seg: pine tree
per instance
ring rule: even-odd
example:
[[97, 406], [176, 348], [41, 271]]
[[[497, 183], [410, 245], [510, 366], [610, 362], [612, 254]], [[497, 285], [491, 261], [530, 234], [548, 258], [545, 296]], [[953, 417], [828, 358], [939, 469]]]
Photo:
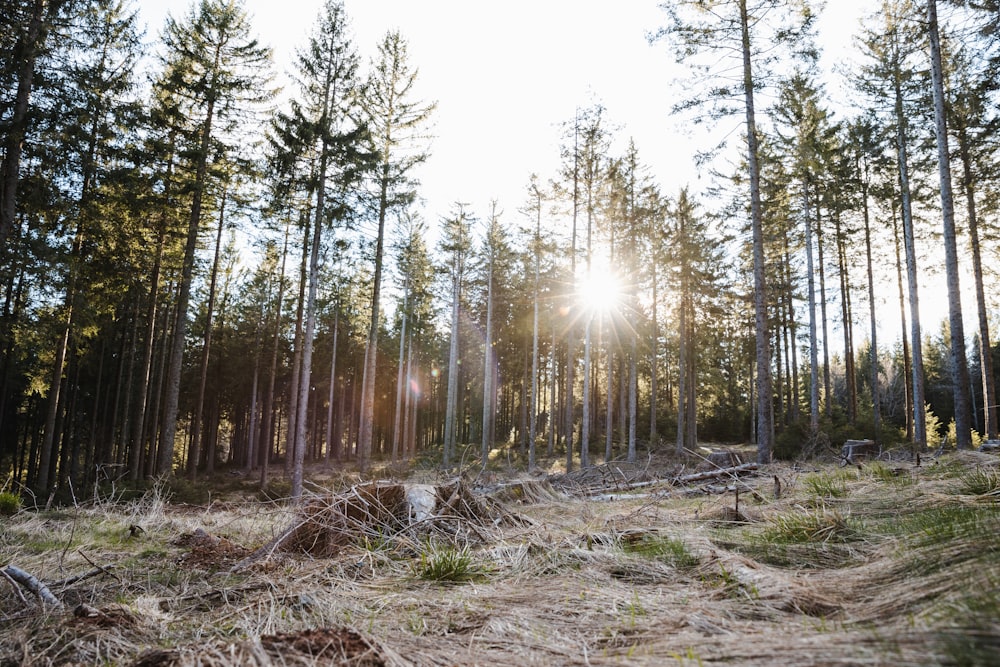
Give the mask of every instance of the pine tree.
[[813, 204], [819, 197], [818, 190], [821, 186], [824, 143], [829, 141], [830, 127], [827, 113], [820, 105], [820, 92], [805, 74], [797, 73], [783, 86], [775, 114], [782, 123], [777, 132], [791, 159], [790, 171], [798, 181], [801, 192], [801, 214], [806, 257], [807, 301], [809, 329], [810, 389], [810, 436], [813, 440], [818, 436], [820, 415], [819, 396], [819, 344], [816, 311], [816, 297], [813, 231], [817, 223], [813, 215]]
[[484, 367], [481, 464], [484, 471], [489, 461], [489, 455], [493, 445], [495, 428], [497, 383], [496, 363], [497, 359], [494, 340], [494, 285], [503, 244], [502, 229], [496, 203], [494, 200], [485, 232], [482, 251], [486, 264], [486, 314], [484, 352]]
[[73, 8], [73, 0], [11, 0], [0, 12], [0, 24], [3, 28], [4, 37], [4, 57], [5, 91], [14, 90], [11, 101], [3, 100], [11, 113], [5, 121], [6, 129], [3, 138], [3, 157], [0, 163], [0, 258], [6, 260], [10, 238], [14, 231], [17, 211], [18, 185], [21, 178], [21, 161], [24, 141], [29, 132], [31, 100], [39, 58], [43, 56], [53, 24], [64, 9]]
[[301, 356], [297, 383], [293, 383], [295, 412], [293, 433], [287, 453], [292, 462], [292, 498], [301, 498], [308, 417], [312, 383], [312, 364], [320, 277], [319, 262], [324, 230], [334, 221], [346, 219], [350, 213], [349, 189], [360, 177], [367, 164], [361, 148], [366, 136], [354, 120], [358, 89], [356, 78], [358, 59], [348, 35], [347, 19], [341, 0], [326, 0], [306, 48], [298, 53], [297, 64], [300, 93], [292, 102], [291, 113], [277, 122], [290, 125], [290, 133], [294, 138], [290, 151], [300, 156], [311, 172], [306, 180], [311, 197], [311, 238], [306, 243], [308, 250], [308, 268], [305, 276], [304, 327], [301, 337]]
[[[46, 133], [63, 138], [52, 179], [68, 186], [65, 200], [67, 223], [74, 231], [69, 241], [62, 311], [44, 423], [37, 480], [39, 490], [48, 490], [55, 444], [58, 417], [66, 410], [66, 398], [61, 391], [71, 346], [84, 347], [80, 331], [95, 321], [101, 308], [110, 310], [117, 295], [109, 283], [120, 285], [106, 259], [115, 247], [130, 247], [133, 228], [123, 220], [129, 216], [124, 189], [133, 174], [126, 174], [133, 134], [128, 128], [137, 124], [141, 117], [134, 95], [135, 78], [134, 69], [139, 58], [139, 41], [136, 15], [126, 11], [121, 1], [85, 10], [75, 17], [66, 39], [67, 59], [73, 63], [61, 74], [55, 106], [61, 111]], [[114, 218], [121, 220], [118, 225], [108, 224]]]
[[950, 159], [943, 67], [936, 0], [927, 0], [927, 15], [929, 36], [936, 142], [937, 146], [943, 226], [943, 235], [948, 294], [953, 380], [953, 396], [958, 449], [971, 449], [971, 424], [968, 392], [969, 382], [962, 311]]
[[[775, 59], [799, 48], [808, 51], [812, 46], [802, 39], [810, 27], [814, 16], [808, 3], [771, 0], [687, 0], [660, 5], [668, 14], [669, 24], [656, 37], [673, 39], [675, 52], [679, 61], [709, 60], [716, 83], [710, 91], [708, 99], [690, 98], [678, 105], [679, 110], [709, 106], [709, 118], [717, 119], [741, 110], [745, 121], [746, 159], [748, 174], [753, 263], [756, 350], [757, 456], [759, 462], [770, 462], [774, 435], [770, 341], [768, 314], [768, 290], [765, 278], [764, 235], [760, 188], [759, 146], [755, 93]], [[731, 77], [725, 69], [731, 67], [740, 73]], [[742, 96], [742, 104], [736, 107], [738, 96]], [[790, 51], [780, 51], [776, 46], [782, 46]]]
[[956, 143], [954, 152], [960, 164], [960, 191], [964, 198], [977, 306], [980, 366], [983, 402], [983, 432], [988, 439], [996, 439], [998, 435], [997, 408], [997, 395], [992, 354], [988, 351], [992, 348], [982, 253], [980, 207], [997, 175], [994, 160], [993, 142], [1000, 127], [1000, 117], [990, 100], [998, 86], [995, 71], [988, 58], [979, 57], [980, 50], [990, 46], [981, 39], [948, 41], [952, 52], [948, 60], [950, 75], [948, 110], [948, 125]]
[[542, 249], [541, 226], [543, 203], [544, 197], [536, 175], [532, 174], [529, 186], [529, 195], [532, 201], [526, 212], [534, 213], [535, 223], [531, 244], [533, 276], [532, 303], [532, 340], [531, 383], [529, 401], [530, 411], [528, 465], [529, 471], [534, 469], [536, 462], [536, 447], [539, 395], [539, 310], [540, 288], [540, 270]]
[[448, 381], [445, 414], [442, 464], [445, 469], [450, 467], [453, 455], [457, 452], [457, 430], [458, 390], [460, 355], [460, 326], [459, 315], [468, 258], [471, 248], [471, 229], [474, 219], [467, 213], [463, 204], [457, 204], [453, 214], [442, 221], [442, 236], [439, 247], [447, 264], [446, 270], [451, 286], [451, 328], [448, 360]]
[[435, 105], [412, 100], [417, 73], [408, 62], [406, 42], [398, 32], [388, 32], [379, 46], [377, 59], [364, 91], [361, 103], [372, 141], [371, 149], [376, 156], [377, 225], [371, 305], [371, 318], [364, 367], [360, 421], [359, 462], [362, 471], [367, 471], [371, 459], [374, 422], [374, 404], [377, 355], [386, 217], [390, 211], [407, 205], [413, 200], [415, 184], [410, 172], [427, 158], [422, 134]]
[[[902, 244], [905, 256], [910, 323], [909, 347], [911, 362], [911, 381], [910, 390], [914, 443], [919, 447], [924, 447], [927, 437], [924, 421], [924, 375], [919, 300], [916, 236], [914, 226], [912, 177], [910, 164], [911, 140], [911, 105], [924, 86], [913, 59], [924, 36], [913, 31], [915, 7], [910, 0], [884, 0], [877, 15], [885, 24], [884, 30], [869, 30], [862, 33], [859, 41], [868, 59], [856, 80], [858, 87], [876, 106], [875, 110], [893, 128], [899, 203], [902, 221]], [[883, 101], [890, 103], [882, 108]]]
[[874, 168], [872, 163], [878, 159], [880, 150], [876, 127], [870, 118], [860, 118], [847, 127], [848, 139], [847, 144], [850, 148], [853, 165], [853, 177], [860, 190], [859, 195], [864, 227], [866, 271], [869, 306], [870, 338], [870, 371], [869, 382], [872, 399], [874, 438], [877, 443], [880, 439], [882, 415], [881, 404], [881, 390], [879, 378], [878, 333], [878, 320], [876, 310], [876, 296], [872, 246], [871, 213], [869, 204]]
[[175, 117], [187, 117], [191, 124], [186, 129], [187, 149], [191, 152], [192, 192], [174, 327], [170, 349], [163, 423], [155, 469], [158, 474], [170, 473], [173, 459], [184, 348], [187, 331], [188, 307], [204, 199], [209, 183], [209, 165], [220, 155], [218, 140], [226, 134], [228, 124], [241, 112], [268, 99], [265, 73], [270, 61], [270, 51], [251, 37], [249, 19], [241, 4], [232, 0], [205, 0], [191, 9], [181, 22], [169, 16], [163, 36], [165, 52], [164, 71], [156, 86], [168, 94], [162, 98], [173, 105], [170, 110]]

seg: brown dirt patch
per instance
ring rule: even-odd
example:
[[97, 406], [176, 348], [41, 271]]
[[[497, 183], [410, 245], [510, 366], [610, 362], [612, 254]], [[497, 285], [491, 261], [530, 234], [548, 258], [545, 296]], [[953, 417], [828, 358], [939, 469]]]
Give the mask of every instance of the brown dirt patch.
[[257, 640], [249, 640], [233, 644], [181, 647], [167, 650], [156, 649], [143, 652], [130, 667], [230, 667], [237, 665], [248, 667], [305, 666], [321, 665], [331, 667], [387, 667], [400, 664], [400, 660], [394, 659], [384, 648], [355, 630], [342, 628], [316, 628], [293, 632], [263, 635]]
[[270, 653], [284, 657], [290, 649], [313, 658], [322, 658], [336, 660], [333, 664], [356, 667], [384, 667], [386, 663], [376, 645], [356, 631], [345, 628], [330, 629], [318, 628], [295, 633], [282, 633], [274, 635], [265, 635], [260, 638], [260, 645]]
[[250, 550], [224, 537], [211, 535], [200, 528], [191, 533], [185, 533], [172, 543], [176, 545], [189, 548], [189, 552], [178, 558], [178, 563], [191, 568], [209, 571], [214, 571], [228, 568], [249, 554]]

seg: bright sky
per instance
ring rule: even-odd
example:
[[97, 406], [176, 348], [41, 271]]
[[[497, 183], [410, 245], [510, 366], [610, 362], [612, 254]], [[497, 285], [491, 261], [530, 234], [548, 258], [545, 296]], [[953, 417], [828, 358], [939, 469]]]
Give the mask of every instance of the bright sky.
[[[686, 185], [699, 186], [692, 155], [710, 144], [705, 139], [691, 139], [669, 112], [675, 97], [674, 80], [677, 71], [666, 44], [649, 45], [646, 35], [665, 24], [656, 0], [508, 0], [501, 2], [460, 0], [344, 0], [362, 62], [368, 63], [385, 31], [397, 27], [408, 41], [412, 64], [419, 68], [418, 93], [421, 99], [437, 101], [430, 157], [419, 175], [426, 204], [423, 214], [432, 229], [461, 200], [481, 220], [489, 214], [491, 200], [497, 199], [506, 219], [517, 221], [532, 171], [547, 180], [557, 172], [560, 124], [572, 120], [576, 108], [602, 103], [621, 143], [634, 138], [641, 158], [668, 195]], [[277, 70], [287, 73], [294, 50], [304, 44], [319, 11], [321, 0], [244, 0], [262, 41], [274, 47]], [[864, 0], [831, 0], [818, 23], [826, 72], [848, 57], [861, 14], [873, 7]], [[142, 20], [148, 27], [148, 39], [155, 42], [167, 11], [180, 16], [190, 5], [174, 0], [136, 0]], [[942, 300], [923, 299], [922, 310], [938, 305], [927, 325], [943, 317]], [[887, 319], [895, 306], [893, 289], [882, 300]], [[827, 92], [842, 99], [842, 84], [832, 83]]]
[[[418, 91], [422, 99], [438, 101], [430, 159], [420, 175], [427, 204], [424, 217], [433, 225], [459, 201], [468, 203], [475, 214], [484, 218], [494, 197], [510, 217], [523, 205], [529, 177], [533, 171], [548, 180], [558, 165], [559, 124], [572, 120], [576, 108], [598, 102], [604, 105], [622, 143], [633, 137], [643, 160], [668, 194], [698, 179], [690, 155], [705, 144], [691, 141], [669, 114], [675, 66], [665, 44], [649, 45], [645, 35], [665, 23], [656, 0], [512, 0], [501, 2], [456, 0], [344, 0], [359, 52], [367, 62], [387, 29], [398, 28], [409, 43], [411, 62], [419, 68]], [[294, 50], [304, 44], [322, 4], [321, 0], [244, 0], [262, 41], [273, 46], [278, 70], [287, 72]], [[849, 46], [861, 0], [840, 0], [824, 16], [824, 30], [832, 51]], [[179, 16], [191, 5], [172, 0], [136, 0], [150, 40], [159, 35], [167, 11]]]

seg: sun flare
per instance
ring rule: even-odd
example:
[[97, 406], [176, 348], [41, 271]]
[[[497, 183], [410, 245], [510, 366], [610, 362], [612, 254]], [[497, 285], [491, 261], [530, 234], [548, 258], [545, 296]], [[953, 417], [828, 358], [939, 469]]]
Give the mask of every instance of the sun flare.
[[605, 315], [617, 310], [621, 304], [622, 292], [621, 283], [614, 271], [606, 267], [595, 267], [591, 269], [589, 276], [584, 276], [579, 283], [578, 298], [581, 305], [596, 315]]

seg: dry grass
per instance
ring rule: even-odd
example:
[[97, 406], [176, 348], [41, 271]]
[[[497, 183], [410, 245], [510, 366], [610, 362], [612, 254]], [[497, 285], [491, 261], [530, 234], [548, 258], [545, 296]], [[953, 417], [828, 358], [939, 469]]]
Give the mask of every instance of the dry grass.
[[[51, 589], [67, 608], [45, 610], [29, 595], [0, 578], [0, 665], [440, 665], [471, 664], [566, 665], [855, 665], [996, 664], [1000, 656], [1000, 603], [993, 592], [1000, 583], [1000, 516], [990, 474], [997, 470], [995, 457], [964, 453], [917, 466], [874, 463], [858, 468], [772, 466], [740, 481], [741, 503], [736, 516], [733, 491], [708, 483], [661, 497], [598, 502], [583, 500], [606, 479], [638, 479], [650, 471], [600, 471], [556, 482], [529, 480], [496, 484], [492, 500], [475, 501], [452, 490], [444, 500], [446, 520], [416, 527], [394, 512], [353, 516], [338, 494], [317, 495], [304, 513], [278, 503], [252, 501], [199, 507], [174, 507], [155, 491], [136, 502], [95, 504], [49, 512], [21, 512], [0, 524], [0, 567], [10, 562], [50, 583], [105, 565], [109, 572]], [[314, 539], [336, 525], [337, 538], [319, 551], [297, 540], [243, 570], [231, 571], [233, 562], [293, 526], [305, 523]], [[81, 602], [96, 609], [96, 616], [73, 615]], [[774, 497], [774, 475], [782, 480], [781, 497]]]

